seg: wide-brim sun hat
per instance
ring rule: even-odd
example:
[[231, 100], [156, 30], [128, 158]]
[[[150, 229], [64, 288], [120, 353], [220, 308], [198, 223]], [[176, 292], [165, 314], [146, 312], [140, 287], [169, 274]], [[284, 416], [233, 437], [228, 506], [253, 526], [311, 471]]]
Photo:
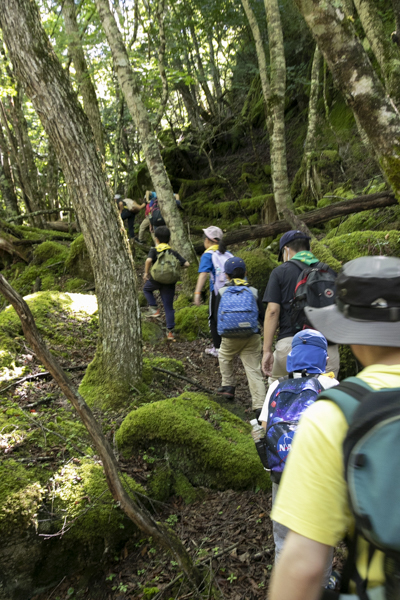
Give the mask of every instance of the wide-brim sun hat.
[[336, 281], [336, 304], [319, 309], [310, 307], [305, 308], [306, 315], [311, 325], [323, 333], [332, 343], [377, 346], [400, 347], [400, 259], [395, 257], [377, 256], [368, 256], [355, 259], [345, 264], [339, 274]]
[[289, 373], [294, 372], [300, 372], [304, 370], [311, 374], [320, 374], [325, 372], [327, 360], [327, 341], [323, 334], [318, 331], [311, 329], [306, 329], [299, 332], [293, 337], [292, 344], [292, 348], [287, 357], [287, 370]]

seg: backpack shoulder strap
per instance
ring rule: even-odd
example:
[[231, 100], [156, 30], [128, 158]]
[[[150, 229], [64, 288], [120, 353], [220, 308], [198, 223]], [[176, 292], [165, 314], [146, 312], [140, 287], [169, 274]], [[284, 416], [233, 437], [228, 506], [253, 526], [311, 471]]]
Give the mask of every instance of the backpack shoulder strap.
[[296, 259], [291, 259], [290, 262], [291, 263], [295, 264], [301, 271], [309, 267], [304, 263]]
[[363, 396], [367, 393], [373, 391], [371, 387], [365, 382], [359, 378], [351, 377], [346, 379], [337, 386], [321, 392], [317, 400], [322, 400], [327, 399], [336, 403], [342, 411], [349, 425], [351, 424], [354, 414]]

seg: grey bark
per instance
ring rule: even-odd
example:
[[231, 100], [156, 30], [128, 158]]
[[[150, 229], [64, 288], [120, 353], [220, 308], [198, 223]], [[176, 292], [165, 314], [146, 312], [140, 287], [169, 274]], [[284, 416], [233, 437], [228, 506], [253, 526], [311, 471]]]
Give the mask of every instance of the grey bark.
[[165, 29], [164, 25], [166, 8], [165, 7], [165, 0], [158, 0], [156, 10], [159, 33], [158, 60], [159, 73], [162, 84], [162, 90], [161, 103], [157, 113], [154, 128], [156, 129], [161, 122], [168, 99], [169, 92], [168, 81], [165, 66], [165, 58], [166, 44]]
[[4, 136], [2, 127], [0, 122], [0, 189], [6, 208], [6, 213], [10, 216], [19, 214], [19, 210], [17, 196], [15, 190], [13, 177], [9, 160], [9, 154], [7, 142]]
[[47, 134], [57, 154], [84, 237], [94, 274], [99, 308], [99, 323], [100, 333], [95, 362], [100, 374], [116, 392], [124, 391], [140, 377], [142, 365], [140, 313], [137, 301], [134, 267], [126, 236], [115, 204], [111, 199], [103, 176], [100, 158], [96, 151], [93, 135], [87, 118], [76, 98], [74, 91], [53, 50], [41, 24], [38, 9], [32, 0], [0, 0], [0, 27], [18, 79], [23, 82], [27, 93], [40, 117]]
[[400, 115], [393, 102], [388, 96], [371, 64], [365, 51], [352, 26], [340, 6], [317, 0], [296, 0], [296, 4], [303, 15], [331, 71], [337, 86], [342, 92], [354, 112], [374, 149], [380, 165], [392, 187], [396, 195], [400, 198], [400, 148], [399, 144], [400, 134]]
[[392, 42], [387, 34], [381, 17], [377, 5], [374, 0], [353, 0], [365, 33], [382, 73], [386, 89], [388, 93], [395, 103], [398, 108], [400, 104], [400, 48]]
[[87, 115], [92, 128], [98, 149], [102, 156], [105, 154], [103, 130], [98, 102], [95, 89], [88, 68], [81, 42], [79, 28], [76, 16], [75, 4], [74, 0], [63, 0], [63, 13], [65, 26], [69, 41], [68, 45], [70, 54], [75, 68], [80, 93], [82, 94], [84, 109]]
[[94, 0], [112, 52], [115, 70], [130, 113], [134, 119], [141, 141], [148, 169], [158, 198], [161, 211], [167, 225], [171, 232], [171, 243], [182, 256], [189, 260], [196, 258], [190, 243], [175, 201], [171, 184], [165, 169], [158, 144], [145, 107], [142, 100], [137, 78], [131, 66], [123, 40], [114, 18], [110, 11], [108, 0]]

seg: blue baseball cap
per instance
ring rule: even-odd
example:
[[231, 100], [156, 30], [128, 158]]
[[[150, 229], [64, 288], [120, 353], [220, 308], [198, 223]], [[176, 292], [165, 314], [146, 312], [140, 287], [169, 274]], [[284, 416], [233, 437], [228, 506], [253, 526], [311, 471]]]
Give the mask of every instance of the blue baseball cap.
[[282, 235], [279, 244], [279, 249], [278, 260], [282, 262], [283, 254], [283, 248], [289, 243], [296, 239], [303, 239], [308, 240], [312, 239], [306, 234], [299, 230], [291, 230]]
[[242, 258], [236, 257], [231, 257], [226, 260], [224, 268], [225, 272], [227, 275], [231, 275], [236, 268], [242, 268], [246, 271], [246, 266], [244, 261]]
[[312, 329], [306, 329], [299, 332], [293, 337], [291, 350], [287, 357], [287, 369], [288, 373], [305, 370], [311, 374], [320, 374], [326, 372], [327, 354], [327, 350], [328, 346], [326, 338], [319, 331]]

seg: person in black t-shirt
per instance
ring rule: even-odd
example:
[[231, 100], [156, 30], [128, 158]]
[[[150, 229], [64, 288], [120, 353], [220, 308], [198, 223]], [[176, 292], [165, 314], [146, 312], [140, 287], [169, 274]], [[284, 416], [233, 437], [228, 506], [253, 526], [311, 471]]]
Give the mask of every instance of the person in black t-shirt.
[[[304, 269], [308, 266], [319, 262], [310, 250], [310, 237], [298, 230], [290, 230], [283, 235], [280, 241], [280, 248], [278, 260], [282, 260], [283, 264], [275, 268], [271, 274], [264, 294], [263, 301], [267, 306], [264, 323], [264, 335], [262, 369], [265, 375], [269, 377], [268, 381], [269, 385], [279, 378], [287, 375], [286, 366], [287, 356], [291, 349], [292, 339], [296, 332], [291, 324], [290, 311], [290, 302], [293, 298], [298, 277], [301, 272], [298, 263], [292, 262], [291, 258], [304, 263]], [[327, 369], [334, 372], [336, 378], [340, 363], [338, 345], [328, 344], [328, 360]], [[271, 351], [275, 334], [279, 327], [275, 351]]]
[[170, 231], [166, 226], [162, 226], [155, 229], [156, 247], [151, 249], [146, 260], [143, 278], [145, 283], [143, 289], [144, 294], [149, 305], [149, 311], [148, 316], [153, 317], [160, 317], [160, 311], [157, 307], [157, 303], [154, 297], [154, 291], [159, 290], [165, 312], [167, 328], [168, 330], [167, 339], [174, 341], [174, 335], [173, 330], [175, 326], [174, 312], [173, 304], [175, 292], [175, 283], [165, 284], [153, 280], [150, 273], [150, 269], [157, 260], [160, 253], [165, 251], [173, 254], [178, 260], [181, 266], [185, 268], [189, 266], [189, 262], [169, 246], [170, 235]]

